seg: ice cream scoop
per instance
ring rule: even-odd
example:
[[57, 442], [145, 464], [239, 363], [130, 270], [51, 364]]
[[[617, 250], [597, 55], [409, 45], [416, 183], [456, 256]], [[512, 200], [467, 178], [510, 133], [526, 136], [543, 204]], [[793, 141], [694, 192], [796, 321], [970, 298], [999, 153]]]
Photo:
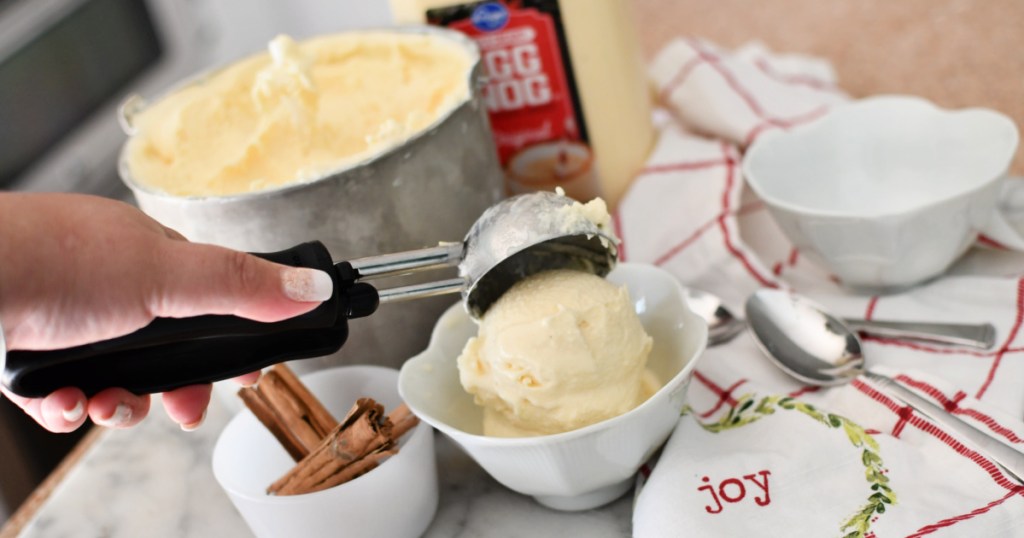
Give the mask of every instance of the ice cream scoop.
[[[122, 387], [138, 394], [161, 392], [184, 386], [227, 379], [283, 361], [328, 355], [341, 348], [348, 336], [348, 319], [370, 316], [380, 303], [461, 291], [467, 312], [477, 317], [518, 280], [546, 269], [573, 268], [604, 276], [617, 261], [617, 245], [604, 202], [599, 199], [583, 204], [557, 193], [539, 192], [508, 198], [487, 209], [471, 228], [464, 241], [420, 250], [334, 263], [325, 246], [318, 242], [305, 243], [283, 251], [260, 256], [282, 264], [316, 268], [330, 273], [334, 284], [334, 296], [309, 313], [277, 323], [262, 323], [231, 316], [202, 316], [190, 318], [160, 318], [139, 331], [110, 340], [61, 350], [8, 352], [2, 365], [4, 386], [14, 393], [29, 397], [43, 396], [61, 387], [76, 386], [90, 395], [108, 387]], [[380, 291], [363, 280], [453, 265], [459, 266], [459, 278]]]
[[462, 243], [451, 243], [409, 252], [366, 258], [349, 262], [363, 278], [379, 277], [454, 265], [459, 266], [459, 278], [380, 291], [381, 303], [447, 293], [461, 292], [466, 310], [477, 319], [510, 287], [527, 276], [551, 269], [576, 269], [603, 276], [614, 267], [618, 253], [618, 241], [613, 232], [605, 203], [599, 198], [583, 204], [556, 192], [535, 192], [505, 199], [487, 209], [475, 222]]

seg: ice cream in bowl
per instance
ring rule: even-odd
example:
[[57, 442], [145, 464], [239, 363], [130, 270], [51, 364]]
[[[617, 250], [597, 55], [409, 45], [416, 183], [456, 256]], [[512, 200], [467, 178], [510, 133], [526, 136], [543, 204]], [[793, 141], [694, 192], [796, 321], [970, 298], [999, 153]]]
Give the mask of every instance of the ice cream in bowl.
[[707, 344], [707, 325], [687, 307], [682, 286], [667, 272], [651, 265], [621, 263], [604, 278], [574, 270], [547, 271], [528, 277], [509, 290], [476, 322], [456, 303], [436, 323], [428, 349], [404, 363], [399, 376], [399, 393], [416, 415], [451, 438], [498, 482], [553, 509], [586, 510], [613, 501], [630, 488], [637, 470], [669, 436], [679, 418], [696, 361]]

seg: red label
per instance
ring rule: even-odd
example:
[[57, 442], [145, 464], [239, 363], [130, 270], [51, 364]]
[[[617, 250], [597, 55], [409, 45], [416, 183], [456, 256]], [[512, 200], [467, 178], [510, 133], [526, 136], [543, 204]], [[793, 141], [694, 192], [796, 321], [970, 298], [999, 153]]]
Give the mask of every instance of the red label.
[[543, 141], [580, 139], [573, 103], [561, 56], [556, 29], [551, 17], [532, 9], [510, 10], [507, 24], [499, 31], [490, 32], [480, 31], [468, 18], [454, 22], [449, 26], [473, 37], [480, 48], [487, 78], [483, 95], [490, 117], [502, 165], [521, 148]]
[[457, 30], [473, 38], [481, 50], [481, 58], [487, 78], [482, 97], [488, 111], [501, 164], [505, 169], [507, 191], [513, 193], [546, 190], [562, 187], [568, 195], [580, 200], [588, 200], [597, 195], [593, 156], [587, 143], [586, 124], [582, 116], [564, 34], [557, 0], [495, 0], [461, 4], [428, 10], [428, 21]]

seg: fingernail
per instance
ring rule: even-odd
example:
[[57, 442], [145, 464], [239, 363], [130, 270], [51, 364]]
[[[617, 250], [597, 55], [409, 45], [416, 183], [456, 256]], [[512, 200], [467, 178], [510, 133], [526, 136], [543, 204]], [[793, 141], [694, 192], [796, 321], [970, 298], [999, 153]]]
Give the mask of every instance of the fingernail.
[[244, 375], [239, 379], [241, 380], [239, 384], [244, 387], [250, 387], [254, 386], [258, 383], [262, 376], [262, 372], [258, 372], [250, 379]]
[[74, 407], [70, 409], [66, 409], [62, 410], [62, 415], [65, 421], [72, 423], [76, 422], [83, 416], [84, 412], [84, 406], [81, 400], [76, 402]]
[[199, 428], [204, 421], [206, 417], [206, 412], [205, 408], [203, 412], [198, 420], [192, 423], [186, 424], [181, 424], [180, 426], [183, 431], [189, 432], [194, 431]]
[[108, 417], [100, 419], [98, 423], [103, 426], [114, 428], [124, 427], [128, 425], [132, 417], [132, 409], [127, 405], [122, 403], [117, 405], [113, 413]]
[[282, 281], [285, 294], [292, 300], [300, 302], [321, 302], [330, 298], [333, 293], [333, 283], [330, 276], [326, 272], [314, 269], [304, 268], [289, 268], [282, 271]]

